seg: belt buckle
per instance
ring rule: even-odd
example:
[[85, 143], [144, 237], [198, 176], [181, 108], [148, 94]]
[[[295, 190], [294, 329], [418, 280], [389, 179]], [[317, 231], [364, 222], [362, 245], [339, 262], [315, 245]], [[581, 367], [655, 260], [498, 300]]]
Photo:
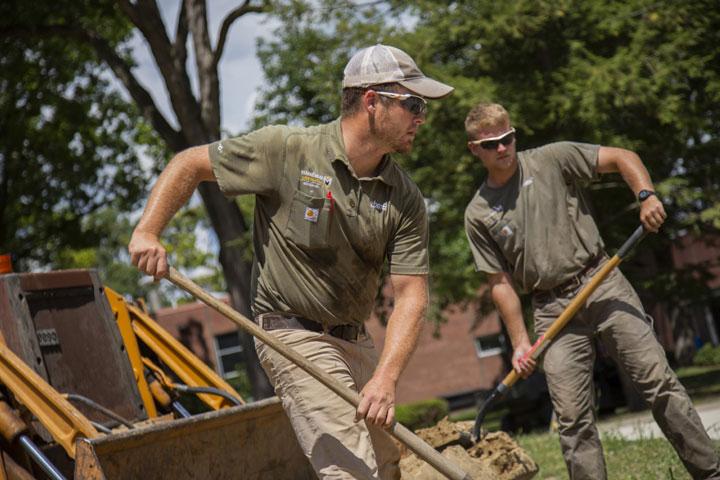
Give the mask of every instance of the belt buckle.
[[357, 342], [359, 336], [360, 330], [357, 326], [351, 325], [345, 325], [347, 326], [343, 326], [343, 335], [347, 332], [350, 337], [348, 340], [349, 341]]
[[575, 275], [565, 282], [561, 287], [557, 288], [557, 297], [568, 293], [573, 292], [580, 288], [582, 284], [582, 280], [581, 275]]
[[324, 327], [324, 331], [325, 333], [335, 337], [347, 341], [355, 342], [358, 339], [360, 330], [356, 327], [348, 324], [349, 325], [337, 325], [330, 327]]
[[568, 286], [568, 291], [576, 292], [583, 284], [583, 273], [576, 275], [571, 278], [571, 284], [569, 288]]

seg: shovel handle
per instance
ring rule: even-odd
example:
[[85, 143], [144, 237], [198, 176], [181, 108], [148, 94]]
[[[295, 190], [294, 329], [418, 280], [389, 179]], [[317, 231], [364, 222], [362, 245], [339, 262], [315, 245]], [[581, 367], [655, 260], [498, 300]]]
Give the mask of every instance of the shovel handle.
[[648, 233], [641, 224], [636, 229], [633, 233], [620, 248], [616, 253], [615, 257], [616, 256], [623, 260], [626, 258], [629, 253]]
[[[166, 278], [173, 283], [223, 315], [295, 364], [356, 408], [359, 404], [359, 394], [342, 384], [333, 377], [313, 364], [293, 349], [226, 304], [218, 300], [174, 268], [170, 267]], [[394, 422], [388, 431], [418, 456], [424, 460], [445, 476], [453, 480], [471, 480], [470, 476], [448, 460], [433, 448], [401, 424]]]

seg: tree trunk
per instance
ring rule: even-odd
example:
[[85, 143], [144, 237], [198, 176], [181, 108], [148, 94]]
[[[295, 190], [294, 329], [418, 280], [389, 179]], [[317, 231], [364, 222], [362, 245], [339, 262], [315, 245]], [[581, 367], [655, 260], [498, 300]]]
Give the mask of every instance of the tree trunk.
[[[145, 37], [162, 76], [181, 130], [175, 132], [159, 112], [151, 97], [136, 81], [128, 67], [116, 54], [96, 46], [128, 89], [132, 97], [158, 132], [176, 153], [190, 146], [206, 144], [220, 139], [220, 103], [217, 65], [226, 39], [226, 33], [233, 21], [246, 13], [261, 12], [266, 6], [246, 3], [230, 12], [223, 23], [216, 53], [212, 49], [207, 22], [207, 10], [204, 0], [182, 0], [174, 42], [168, 36], [156, 2], [152, 0], [118, 0], [120, 7]], [[250, 291], [251, 265], [243, 259], [243, 253], [233, 241], [241, 238], [247, 231], [246, 223], [237, 205], [223, 196], [216, 183], [205, 182], [198, 187], [212, 226], [216, 233], [220, 244], [219, 260], [222, 266], [232, 307], [248, 317], [252, 317], [250, 310]], [[259, 363], [251, 335], [241, 331], [240, 335], [248, 375], [255, 400], [273, 396], [274, 391]], [[192, 37], [195, 53], [200, 99], [194, 97], [186, 64], [187, 57], [186, 44], [189, 33]]]

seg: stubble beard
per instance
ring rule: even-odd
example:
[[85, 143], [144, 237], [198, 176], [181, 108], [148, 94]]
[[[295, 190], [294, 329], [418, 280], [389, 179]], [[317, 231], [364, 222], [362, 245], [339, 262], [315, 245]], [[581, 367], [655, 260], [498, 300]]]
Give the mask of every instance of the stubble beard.
[[413, 141], [405, 142], [402, 139], [404, 136], [394, 132], [395, 128], [388, 128], [388, 124], [392, 127], [398, 127], [387, 120], [387, 115], [380, 119], [376, 118], [377, 113], [369, 116], [369, 122], [370, 132], [377, 144], [386, 148], [389, 153], [397, 153], [406, 154], [412, 152]]

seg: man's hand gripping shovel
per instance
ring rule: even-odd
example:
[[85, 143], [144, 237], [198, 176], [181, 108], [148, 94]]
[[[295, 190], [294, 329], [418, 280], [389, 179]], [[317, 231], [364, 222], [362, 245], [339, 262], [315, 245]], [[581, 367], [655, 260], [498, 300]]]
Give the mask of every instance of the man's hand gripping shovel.
[[[342, 384], [333, 377], [315, 366], [304, 357], [291, 348], [227, 305], [222, 303], [171, 266], [165, 278], [197, 298], [235, 323], [241, 328], [254, 336], [295, 364], [352, 405], [357, 409], [359, 402], [359, 394]], [[396, 422], [387, 429], [393, 436], [403, 443], [420, 458], [424, 460], [445, 476], [453, 480], [471, 480], [470, 476], [445, 458], [438, 452], [402, 425]]]
[[[613, 257], [611, 257], [580, 291], [562, 313], [542, 336], [538, 338], [526, 355], [536, 362], [554, 338], [558, 334], [615, 267], [621, 263], [646, 234], [643, 226], [639, 226]], [[498, 398], [500, 398], [519, 380], [520, 376], [514, 368], [493, 391], [480, 408], [476, 417], [472, 433], [472, 439], [474, 443], [482, 438], [481, 426], [485, 416], [490, 408]]]

